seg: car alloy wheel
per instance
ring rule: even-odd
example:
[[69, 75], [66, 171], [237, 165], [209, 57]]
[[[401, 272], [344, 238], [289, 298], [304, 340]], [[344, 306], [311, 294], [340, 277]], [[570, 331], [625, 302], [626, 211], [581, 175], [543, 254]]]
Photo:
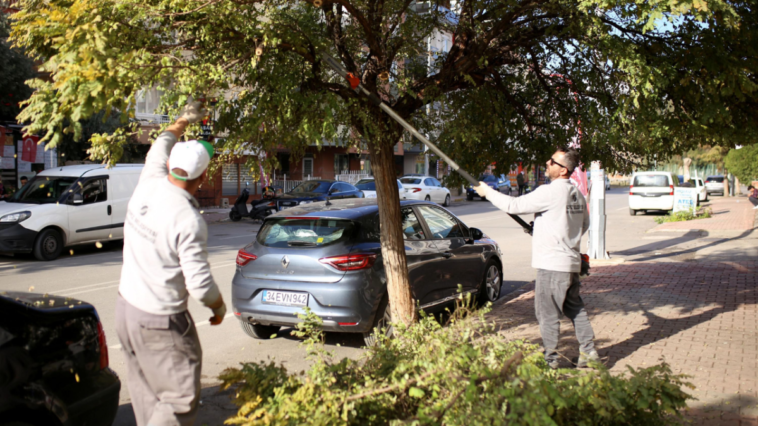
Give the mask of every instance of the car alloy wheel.
[[481, 285], [479, 299], [480, 304], [485, 304], [488, 302], [495, 302], [499, 297], [502, 284], [500, 268], [496, 262], [490, 261], [487, 265], [483, 281]]
[[376, 345], [379, 338], [376, 333], [382, 333], [388, 337], [392, 337], [394, 333], [394, 330], [392, 326], [391, 310], [388, 299], [388, 295], [385, 295], [380, 303], [372, 329], [363, 333], [364, 342], [367, 347], [372, 347]]

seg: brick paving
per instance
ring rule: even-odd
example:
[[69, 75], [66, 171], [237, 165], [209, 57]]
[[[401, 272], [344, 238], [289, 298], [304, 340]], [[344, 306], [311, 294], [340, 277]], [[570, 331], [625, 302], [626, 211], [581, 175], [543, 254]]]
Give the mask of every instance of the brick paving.
[[[698, 401], [691, 401], [688, 413], [696, 424], [758, 425], [758, 269], [758, 259], [746, 261], [724, 262], [640, 262], [592, 268], [592, 275], [583, 281], [582, 293], [596, 336], [596, 346], [605, 364], [614, 372], [623, 373], [628, 365], [635, 367], [647, 367], [666, 360], [675, 372], [689, 374], [695, 389], [690, 392]], [[524, 338], [541, 344], [539, 331], [534, 313], [534, 284], [529, 284], [496, 306], [491, 315], [503, 328], [502, 333], [509, 339]], [[568, 360], [578, 356], [578, 346], [571, 323], [565, 318], [561, 324], [559, 350]], [[564, 360], [564, 367], [570, 367], [570, 361]]]
[[659, 225], [651, 231], [689, 230], [693, 229], [714, 230], [746, 230], [753, 229], [755, 213], [758, 210], [753, 210], [752, 204], [744, 197], [715, 198], [711, 197], [708, 202], [703, 206], [711, 208], [713, 216], [710, 218], [679, 222], [670, 222]]

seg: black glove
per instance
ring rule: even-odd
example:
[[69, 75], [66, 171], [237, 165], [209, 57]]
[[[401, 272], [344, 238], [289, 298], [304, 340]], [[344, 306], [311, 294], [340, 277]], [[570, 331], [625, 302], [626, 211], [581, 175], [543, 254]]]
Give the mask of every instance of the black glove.
[[589, 276], [590, 274], [590, 267], [589, 256], [585, 254], [582, 254], [581, 257], [582, 260], [581, 265], [580, 276]]

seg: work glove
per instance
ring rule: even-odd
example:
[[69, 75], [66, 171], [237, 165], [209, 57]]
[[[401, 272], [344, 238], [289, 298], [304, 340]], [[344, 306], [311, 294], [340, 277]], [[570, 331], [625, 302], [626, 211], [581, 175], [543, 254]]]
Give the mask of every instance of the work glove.
[[216, 309], [212, 309], [214, 316], [209, 319], [211, 325], [218, 325], [222, 323], [225, 317], [226, 313], [226, 305], [222, 301], [222, 305]]
[[473, 188], [481, 198], [486, 196], [486, 194], [488, 186], [483, 182], [479, 182], [479, 186], [477, 186]]
[[208, 111], [204, 107], [203, 103], [198, 101], [193, 101], [185, 106], [180, 117], [186, 119], [190, 124], [195, 123], [199, 121], [204, 117], [208, 115]]
[[588, 255], [586, 254], [581, 254], [581, 263], [580, 278], [582, 278], [590, 275], [590, 260]]

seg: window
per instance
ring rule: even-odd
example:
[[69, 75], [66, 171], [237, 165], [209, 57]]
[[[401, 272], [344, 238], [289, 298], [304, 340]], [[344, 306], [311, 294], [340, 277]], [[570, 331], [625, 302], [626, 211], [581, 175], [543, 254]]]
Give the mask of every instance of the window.
[[431, 178], [428, 178], [424, 180], [424, 184], [431, 187], [435, 186]]
[[357, 188], [361, 190], [376, 191], [376, 185], [374, 180], [362, 179], [356, 185]]
[[440, 209], [426, 206], [419, 207], [419, 209], [431, 232], [434, 239], [459, 238], [465, 237], [467, 233], [463, 225], [448, 213]]
[[44, 204], [57, 202], [63, 194], [67, 193], [70, 187], [78, 178], [72, 177], [40, 176], [35, 176], [20, 190], [11, 197], [10, 202], [33, 203]]
[[341, 174], [349, 170], [349, 158], [347, 154], [335, 154], [334, 159], [334, 171], [335, 175]]
[[419, 184], [421, 183], [421, 179], [415, 178], [403, 178], [399, 181], [403, 184]]
[[257, 193], [256, 188], [260, 185], [255, 182], [252, 175], [252, 171], [247, 168], [244, 164], [224, 164], [222, 167], [222, 196], [238, 195], [238, 182], [240, 190], [246, 187], [246, 183], [250, 183], [248, 189], [252, 195]]
[[303, 178], [314, 175], [313, 174], [313, 158], [304, 158], [303, 161]]
[[436, 179], [434, 178], [429, 179], [431, 180], [433, 185], [431, 186], [440, 187], [441, 187], [441, 183]]
[[636, 175], [632, 186], [639, 187], [667, 187], [670, 185], [669, 181], [668, 176], [664, 175]]
[[355, 226], [353, 222], [348, 220], [313, 218], [314, 219], [305, 218], [291, 219], [283, 218], [276, 220], [266, 220], [257, 236], [257, 241], [264, 246], [277, 248], [300, 247], [321, 247], [350, 239], [354, 232]]
[[302, 183], [290, 191], [291, 194], [310, 193], [327, 193], [332, 185], [332, 183], [327, 181], [307, 181]]
[[92, 179], [83, 184], [81, 191], [83, 199], [83, 204], [91, 204], [99, 202], [103, 202], [107, 200], [107, 179]]
[[403, 235], [405, 240], [424, 240], [425, 238], [423, 228], [412, 209], [407, 208], [401, 210]]
[[338, 183], [340, 192], [349, 192], [356, 191], [356, 189], [354, 186], [347, 183]]

